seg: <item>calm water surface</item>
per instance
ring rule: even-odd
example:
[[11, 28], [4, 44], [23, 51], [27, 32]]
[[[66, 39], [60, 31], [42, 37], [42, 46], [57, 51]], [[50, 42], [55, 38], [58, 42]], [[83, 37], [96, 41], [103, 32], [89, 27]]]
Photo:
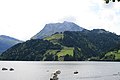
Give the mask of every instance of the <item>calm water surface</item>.
[[[0, 63], [0, 80], [50, 80], [51, 73], [58, 69], [61, 70], [61, 74], [59, 76], [59, 80], [120, 80], [120, 74], [117, 73], [120, 72], [120, 63], [118, 62], [31, 62], [13, 61], [15, 62], [9, 61], [1, 61]], [[14, 71], [8, 71], [10, 70], [4, 71], [1, 70], [4, 66], [5, 67], [9, 69], [11, 68], [11, 67], [15, 69]], [[74, 71], [78, 71], [79, 73], [76, 75], [74, 75]]]

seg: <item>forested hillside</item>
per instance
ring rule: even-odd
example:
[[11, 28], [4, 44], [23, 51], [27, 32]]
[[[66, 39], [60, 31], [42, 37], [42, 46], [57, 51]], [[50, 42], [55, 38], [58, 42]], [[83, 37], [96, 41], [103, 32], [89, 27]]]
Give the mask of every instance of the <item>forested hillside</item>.
[[[1, 57], [2, 60], [27, 60], [32, 61], [36, 60], [45, 61], [45, 60], [50, 61], [71, 61], [88, 60], [110, 60], [112, 59], [108, 58], [105, 57], [109, 54], [106, 52], [109, 52], [117, 47], [120, 43], [120, 36], [117, 35], [113, 33], [106, 31], [102, 29], [95, 29], [93, 30], [73, 31], [66, 31], [62, 33], [56, 33], [50, 36], [43, 39], [32, 39], [27, 41], [23, 43], [18, 44], [9, 49], [2, 54]], [[118, 56], [120, 55], [115, 55]]]

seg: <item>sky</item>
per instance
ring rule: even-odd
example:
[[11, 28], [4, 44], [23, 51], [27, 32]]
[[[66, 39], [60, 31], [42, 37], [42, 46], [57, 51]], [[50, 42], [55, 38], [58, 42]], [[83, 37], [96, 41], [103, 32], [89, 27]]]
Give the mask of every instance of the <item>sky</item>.
[[73, 22], [84, 28], [89, 30], [96, 29], [104, 29], [108, 31], [113, 32], [119, 35], [120, 35], [120, 2], [114, 2], [116, 3], [110, 2], [109, 4], [105, 4], [103, 0], [0, 0], [0, 35], [5, 35], [13, 37], [23, 41], [28, 40], [37, 33], [41, 30], [42, 30], [45, 25], [46, 24], [51, 23], [55, 23], [59, 22], [68, 21]]

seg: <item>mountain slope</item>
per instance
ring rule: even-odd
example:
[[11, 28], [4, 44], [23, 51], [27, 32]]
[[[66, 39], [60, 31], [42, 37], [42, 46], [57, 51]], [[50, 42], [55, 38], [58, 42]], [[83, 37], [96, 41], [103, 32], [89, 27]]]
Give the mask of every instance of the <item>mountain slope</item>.
[[8, 36], [2, 35], [0, 35], [0, 53], [4, 52], [6, 50], [14, 45], [18, 43], [21, 43], [22, 41], [16, 39]]
[[57, 33], [43, 39], [34, 39], [27, 41], [23, 43], [18, 44], [12, 47], [6, 51], [1, 55], [2, 60], [49, 60], [47, 61], [56, 60], [76, 60], [92, 60], [93, 58], [96, 60], [100, 60], [104, 57], [106, 53], [115, 48], [120, 44], [120, 36], [117, 35], [107, 31], [99, 29], [95, 29], [90, 31], [89, 30], [77, 31], [66, 31], [63, 33]]
[[94, 29], [89, 32], [87, 33], [84, 32], [83, 34], [87, 36], [88, 40], [93, 43], [96, 47], [97, 48], [99, 48], [99, 52], [104, 51], [102, 52], [107, 52], [107, 51], [112, 49], [116, 47], [120, 42], [120, 36], [117, 35], [113, 33], [106, 31], [102, 29]]
[[105, 56], [100, 60], [113, 61], [120, 61], [120, 50], [114, 50], [116, 51], [111, 51], [106, 53]]
[[76, 23], [68, 22], [64, 21], [63, 23], [54, 23], [46, 24], [45, 26], [41, 31], [31, 38], [32, 39], [40, 39], [50, 36], [55, 33], [58, 32], [71, 31], [82, 31], [84, 28], [81, 27], [75, 24]]
[[26, 60], [30, 60], [28, 61], [35, 60], [43, 60], [44, 54], [45, 54], [47, 50], [60, 50], [61, 48], [61, 46], [56, 44], [56, 45], [46, 40], [38, 39], [34, 40], [29, 40], [25, 42], [21, 43], [18, 44], [12, 47], [6, 51], [2, 54], [1, 53], [2, 59], [3, 60], [24, 60], [22, 61]]
[[119, 44], [114, 48], [110, 50], [110, 51], [105, 53], [105, 56], [100, 60], [113, 61], [120, 61], [120, 44]]

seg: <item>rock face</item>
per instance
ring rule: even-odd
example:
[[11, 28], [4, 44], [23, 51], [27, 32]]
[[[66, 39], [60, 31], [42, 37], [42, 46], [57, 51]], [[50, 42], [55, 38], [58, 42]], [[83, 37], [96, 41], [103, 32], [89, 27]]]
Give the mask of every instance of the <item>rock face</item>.
[[58, 32], [71, 31], [81, 31], [85, 29], [72, 22], [63, 21], [65, 22], [61, 23], [54, 23], [46, 24], [45, 26], [41, 31], [31, 38], [32, 39], [40, 39], [50, 36], [55, 33]]
[[8, 36], [2, 35], [0, 35], [0, 53], [4, 52], [6, 50], [14, 45], [18, 43], [21, 43], [22, 41], [16, 39]]

